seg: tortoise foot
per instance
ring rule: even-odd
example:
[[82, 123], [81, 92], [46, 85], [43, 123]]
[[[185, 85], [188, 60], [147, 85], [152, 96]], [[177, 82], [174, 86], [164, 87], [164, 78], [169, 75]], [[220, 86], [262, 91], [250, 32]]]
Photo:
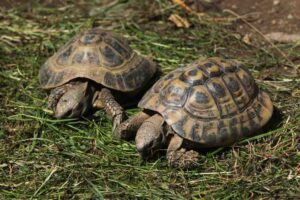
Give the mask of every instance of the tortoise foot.
[[199, 153], [193, 150], [187, 151], [184, 149], [179, 149], [181, 150], [171, 152], [167, 155], [168, 163], [170, 167], [180, 168], [185, 169], [190, 169], [195, 167], [198, 165], [197, 162], [199, 158]]

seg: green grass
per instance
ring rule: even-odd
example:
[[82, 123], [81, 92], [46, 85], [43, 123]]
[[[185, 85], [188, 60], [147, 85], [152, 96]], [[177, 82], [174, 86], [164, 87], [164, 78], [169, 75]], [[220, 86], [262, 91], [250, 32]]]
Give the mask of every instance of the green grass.
[[[279, 48], [295, 62], [292, 66], [275, 50], [265, 43], [264, 39], [254, 33], [257, 41], [251, 45], [245, 44], [238, 33], [233, 31], [234, 22], [215, 22], [211, 19], [218, 16], [209, 15], [200, 19], [194, 16], [188, 16], [179, 8], [166, 1], [136, 1], [118, 0], [108, 6], [96, 0], [92, 3], [78, 4], [66, 4], [58, 3], [53, 6], [36, 3], [16, 7], [11, 10], [2, 9], [0, 13], [0, 172], [0, 199], [159, 199], [287, 199], [296, 199], [300, 194], [300, 146], [299, 142], [300, 122], [300, 90], [298, 68], [300, 53], [300, 44], [277, 44]], [[153, 57], [160, 65], [165, 73], [199, 57], [219, 56], [225, 58], [235, 58], [244, 61], [257, 80], [259, 86], [271, 94], [271, 97], [279, 111], [261, 134], [242, 141], [230, 147], [212, 150], [202, 154], [197, 169], [186, 171], [168, 168], [165, 156], [145, 163], [140, 160], [133, 143], [118, 140], [111, 134], [111, 122], [102, 111], [97, 111], [92, 118], [77, 120], [68, 119], [62, 120], [54, 119], [47, 107], [46, 92], [39, 87], [37, 75], [41, 64], [71, 37], [77, 33], [93, 26], [100, 26], [106, 29], [111, 29], [125, 36], [137, 52]], [[187, 17], [193, 25], [190, 29], [178, 29], [167, 19], [172, 12]], [[129, 113], [134, 114], [138, 109], [131, 109]]]

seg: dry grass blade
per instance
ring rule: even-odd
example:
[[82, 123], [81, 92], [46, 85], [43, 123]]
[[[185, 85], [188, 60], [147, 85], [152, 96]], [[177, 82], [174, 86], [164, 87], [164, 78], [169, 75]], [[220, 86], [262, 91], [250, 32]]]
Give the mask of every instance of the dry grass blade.
[[190, 13], [193, 12], [191, 8], [187, 5], [185, 3], [183, 0], [172, 0], [173, 3], [178, 5], [183, 8], [186, 12]]

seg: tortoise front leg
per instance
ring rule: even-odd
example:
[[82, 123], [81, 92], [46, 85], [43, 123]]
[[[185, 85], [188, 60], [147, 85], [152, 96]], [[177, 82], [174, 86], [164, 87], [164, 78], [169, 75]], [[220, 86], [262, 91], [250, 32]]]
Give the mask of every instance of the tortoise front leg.
[[127, 116], [123, 109], [115, 99], [113, 95], [111, 94], [110, 90], [106, 88], [102, 88], [101, 91], [96, 93], [95, 95], [96, 95], [94, 99], [93, 106], [95, 108], [104, 108], [104, 109], [107, 114], [109, 118], [113, 120], [113, 131], [115, 131], [116, 127], [118, 127], [123, 121], [127, 119]]
[[136, 135], [136, 133], [145, 120], [146, 120], [152, 115], [147, 114], [147, 113], [142, 111], [132, 117], [131, 117], [122, 123], [117, 127], [116, 132], [117, 137], [122, 138], [120, 139], [130, 140], [134, 139]]
[[182, 146], [183, 142], [183, 138], [182, 138], [175, 133], [173, 133], [173, 135], [171, 139], [170, 140], [169, 145], [167, 151], [167, 157], [169, 166], [173, 167], [177, 167], [185, 169], [189, 169], [195, 167], [197, 163], [199, 155], [198, 152], [197, 152], [193, 150], [188, 150], [188, 151], [184, 148]]

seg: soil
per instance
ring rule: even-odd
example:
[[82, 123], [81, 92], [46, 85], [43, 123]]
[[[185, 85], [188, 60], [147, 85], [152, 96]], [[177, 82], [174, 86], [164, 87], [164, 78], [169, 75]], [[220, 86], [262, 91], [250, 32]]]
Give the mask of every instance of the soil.
[[[253, 17], [250, 22], [261, 31], [264, 33], [276, 32], [293, 33], [300, 33], [300, 0], [221, 0], [216, 4], [221, 10], [225, 9], [229, 9], [241, 15], [250, 15]], [[242, 23], [237, 26], [239, 31], [246, 32], [248, 27]]]
[[[257, 28], [264, 33], [278, 32], [299, 34], [300, 30], [300, 0], [185, 0], [185, 2], [194, 9], [200, 12], [222, 13], [225, 9], [233, 11], [241, 16]], [[237, 30], [243, 33], [249, 32], [249, 27], [240, 21], [236, 25]]]
[[[261, 31], [264, 33], [278, 32], [291, 33], [299, 34], [300, 30], [300, 0], [184, 0], [188, 3], [194, 4], [201, 11], [205, 11], [209, 10], [215, 12], [222, 12], [222, 10], [227, 9], [231, 10], [237, 13], [242, 16], [249, 16], [245, 18]], [[5, 8], [10, 8], [21, 5], [27, 2], [31, 2], [28, 0], [12, 0], [2, 0], [0, 3], [0, 7]], [[239, 31], [244, 33], [248, 32], [249, 27], [241, 22], [236, 26]], [[55, 5], [64, 2], [60, 0], [43, 0], [42, 2], [48, 5], [54, 4]], [[206, 3], [208, 2], [214, 2], [212, 3]]]

